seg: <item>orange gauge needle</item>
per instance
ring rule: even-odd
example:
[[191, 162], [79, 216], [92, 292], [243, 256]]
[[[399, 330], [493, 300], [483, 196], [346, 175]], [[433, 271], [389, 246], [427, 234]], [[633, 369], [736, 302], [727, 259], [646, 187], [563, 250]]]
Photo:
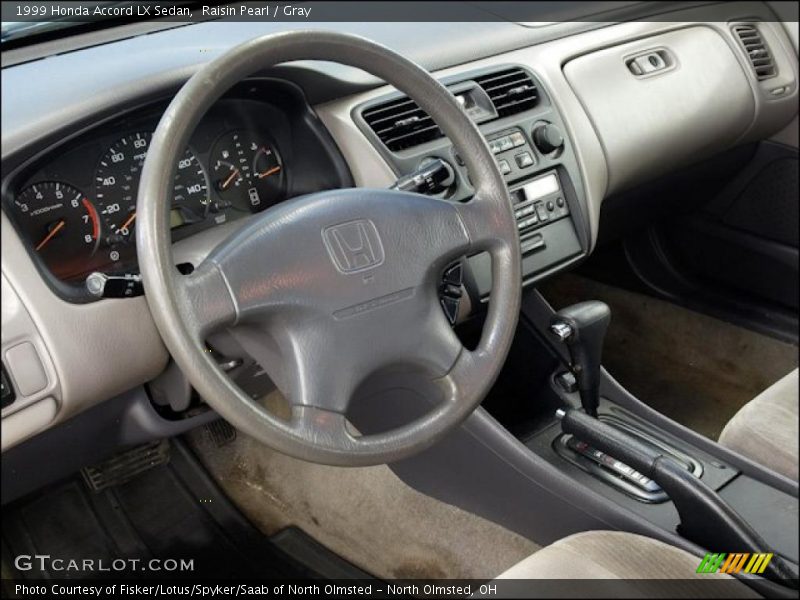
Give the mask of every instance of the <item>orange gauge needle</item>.
[[223, 190], [227, 188], [231, 183], [239, 174], [239, 170], [235, 169], [222, 184], [221, 187]]
[[118, 233], [123, 230], [128, 228], [129, 225], [135, 220], [136, 216], [136, 212], [134, 211], [117, 231], [116, 233]]
[[34, 249], [39, 252], [65, 225], [65, 220], [60, 220], [38, 245]]
[[281, 166], [278, 165], [273, 167], [262, 173], [259, 173], [258, 175], [259, 179], [267, 177], [281, 170]]

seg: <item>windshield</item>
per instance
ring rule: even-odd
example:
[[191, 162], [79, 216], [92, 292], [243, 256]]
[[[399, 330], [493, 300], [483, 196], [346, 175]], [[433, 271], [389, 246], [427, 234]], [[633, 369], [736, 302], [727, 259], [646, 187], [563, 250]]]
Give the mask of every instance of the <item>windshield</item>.
[[[111, 27], [148, 18], [136, 9], [141, 2], [101, 2], [92, 2], [90, 7], [81, 9], [77, 2], [73, 6], [63, 5], [61, 14], [47, 13], [48, 7], [34, 4], [10, 3], [3, 7], [3, 19], [0, 31], [0, 43], [18, 42], [29, 43], [71, 35], [89, 30]], [[176, 2], [172, 5], [190, 7], [198, 2]], [[15, 16], [21, 17], [19, 21], [13, 20]]]
[[71, 22], [48, 21], [46, 22], [3, 22], [0, 31], [0, 42], [4, 43], [10, 40], [14, 40], [50, 31], [67, 28], [79, 25], [81, 23]]

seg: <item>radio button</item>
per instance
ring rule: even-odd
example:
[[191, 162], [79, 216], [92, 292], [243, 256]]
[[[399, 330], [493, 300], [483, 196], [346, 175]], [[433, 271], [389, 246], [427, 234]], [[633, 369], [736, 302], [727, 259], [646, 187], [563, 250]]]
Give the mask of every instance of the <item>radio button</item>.
[[534, 164], [534, 160], [529, 152], [525, 152], [515, 155], [515, 160], [519, 168], [526, 168]]
[[514, 148], [516, 148], [525, 145], [525, 138], [521, 132], [514, 132], [508, 137], [510, 138]]

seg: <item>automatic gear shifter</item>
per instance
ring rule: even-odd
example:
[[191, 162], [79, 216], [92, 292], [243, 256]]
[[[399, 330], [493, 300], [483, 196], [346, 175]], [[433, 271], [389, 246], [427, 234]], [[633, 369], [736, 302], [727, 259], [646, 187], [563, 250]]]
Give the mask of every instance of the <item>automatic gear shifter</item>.
[[588, 301], [570, 306], [556, 313], [551, 320], [550, 330], [559, 340], [567, 345], [571, 361], [571, 369], [577, 380], [582, 404], [585, 412], [596, 418], [599, 401], [599, 383], [603, 341], [611, 318], [610, 308], [604, 303], [599, 301]]

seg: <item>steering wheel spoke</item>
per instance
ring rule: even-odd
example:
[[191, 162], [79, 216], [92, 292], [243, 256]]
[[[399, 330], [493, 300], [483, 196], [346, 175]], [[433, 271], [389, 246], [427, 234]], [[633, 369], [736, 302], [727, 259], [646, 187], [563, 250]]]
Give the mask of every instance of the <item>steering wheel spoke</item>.
[[194, 271], [188, 275], [181, 275], [176, 273], [177, 287], [177, 298], [183, 312], [185, 323], [195, 339], [201, 341], [213, 330], [236, 323], [237, 317], [237, 310], [236, 303], [225, 281], [224, 275], [217, 265], [209, 261], [205, 261]]
[[[470, 248], [471, 252], [489, 251], [500, 246], [505, 246], [517, 240], [513, 237], [509, 240], [508, 231], [511, 226], [516, 232], [516, 223], [510, 213], [511, 201], [505, 189], [498, 191], [485, 191], [479, 189], [469, 202], [457, 205], [458, 212], [469, 239]], [[508, 203], [509, 208], [508, 212], [497, 208], [504, 203]]]

